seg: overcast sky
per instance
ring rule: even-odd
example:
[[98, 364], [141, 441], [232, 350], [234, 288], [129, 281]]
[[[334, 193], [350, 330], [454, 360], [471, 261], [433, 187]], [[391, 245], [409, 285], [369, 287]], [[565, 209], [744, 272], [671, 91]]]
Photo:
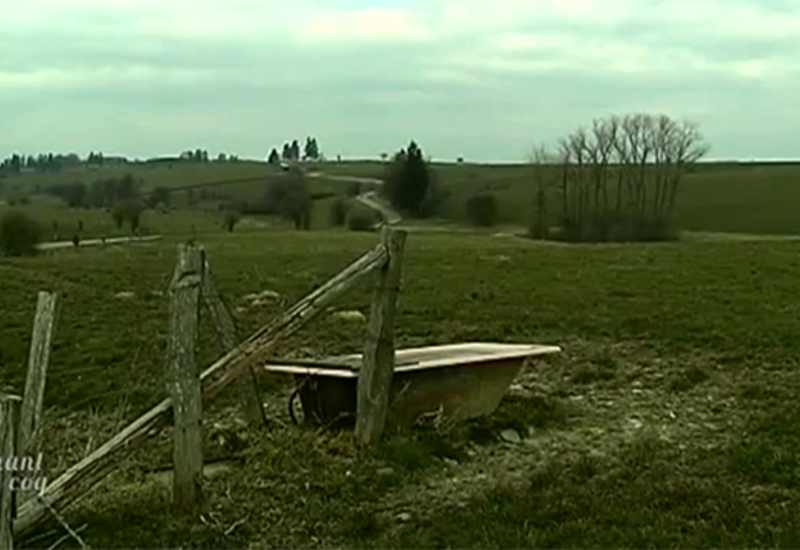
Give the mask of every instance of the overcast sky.
[[145, 157], [200, 147], [260, 159], [285, 140], [314, 134], [326, 156], [371, 157], [400, 148], [413, 138], [435, 159], [448, 160], [459, 156], [478, 161], [522, 161], [535, 144], [550, 142], [597, 117], [648, 110], [698, 122], [712, 146], [711, 158], [800, 158], [800, 0], [345, 0], [21, 0], [5, 2], [0, 23], [0, 155], [49, 151], [87, 153], [91, 150]]

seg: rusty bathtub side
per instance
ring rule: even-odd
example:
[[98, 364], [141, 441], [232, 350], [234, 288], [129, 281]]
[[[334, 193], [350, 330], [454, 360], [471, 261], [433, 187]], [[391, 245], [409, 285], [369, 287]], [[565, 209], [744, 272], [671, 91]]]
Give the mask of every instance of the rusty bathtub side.
[[[509, 386], [527, 359], [560, 351], [559, 347], [485, 343], [469, 343], [453, 345], [401, 350], [396, 351], [396, 365], [390, 392], [389, 421], [402, 426], [412, 425], [421, 414], [438, 411], [449, 421], [458, 421], [490, 414], [497, 408]], [[355, 419], [358, 369], [358, 355], [323, 360], [307, 366], [291, 365], [267, 365], [267, 371], [292, 374], [295, 378], [305, 418], [315, 424], [352, 424]]]

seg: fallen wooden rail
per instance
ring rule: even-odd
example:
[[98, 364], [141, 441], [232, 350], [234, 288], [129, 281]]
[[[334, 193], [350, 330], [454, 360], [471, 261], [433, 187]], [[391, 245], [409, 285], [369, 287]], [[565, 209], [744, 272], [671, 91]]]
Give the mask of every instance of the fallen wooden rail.
[[[202, 280], [202, 296], [210, 314], [213, 325], [225, 354], [237, 348], [240, 341], [237, 336], [235, 323], [222, 297], [216, 288], [208, 260], [206, 258]], [[252, 426], [259, 422], [266, 426], [267, 421], [256, 382], [255, 368], [249, 367], [249, 376], [242, 376], [239, 380], [239, 390], [241, 395], [243, 412], [246, 419]]]
[[[203, 403], [211, 401], [250, 367], [266, 358], [280, 340], [290, 336], [315, 317], [334, 301], [354, 287], [360, 278], [381, 268], [388, 260], [389, 254], [384, 244], [379, 244], [326, 283], [303, 299], [280, 317], [260, 329], [240, 345], [206, 369], [201, 375]], [[70, 468], [46, 487], [42, 496], [56, 511], [61, 510], [82, 496], [114, 470], [122, 459], [148, 439], [158, 434], [160, 430], [170, 422], [173, 405], [171, 399], [167, 398], [143, 415], [85, 458]], [[23, 536], [48, 517], [50, 511], [37, 500], [30, 499], [20, 507], [14, 526], [15, 537]]]

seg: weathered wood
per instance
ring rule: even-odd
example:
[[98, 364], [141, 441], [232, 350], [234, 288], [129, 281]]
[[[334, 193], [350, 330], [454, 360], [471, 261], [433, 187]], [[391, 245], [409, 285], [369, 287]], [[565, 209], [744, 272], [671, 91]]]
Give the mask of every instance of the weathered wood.
[[39, 432], [50, 352], [53, 332], [55, 322], [57, 297], [56, 293], [39, 292], [28, 364], [28, 368], [20, 415], [18, 449], [20, 455], [36, 455], [39, 447]]
[[[236, 334], [236, 328], [231, 314], [215, 285], [208, 260], [206, 258], [202, 290], [203, 300], [210, 314], [218, 338], [226, 353], [236, 348], [240, 342]], [[244, 416], [247, 421], [252, 424], [260, 423], [265, 424], [266, 420], [260, 396], [255, 383], [255, 369], [251, 366], [248, 370], [248, 374], [241, 377], [238, 382]]]
[[[379, 245], [299, 302], [279, 318], [261, 328], [243, 343], [210, 366], [201, 375], [204, 403], [213, 400], [230, 383], [249, 367], [255, 365], [270, 354], [278, 342], [296, 332], [337, 299], [355, 286], [362, 277], [382, 267], [388, 259], [387, 249], [383, 245]], [[167, 398], [132, 423], [108, 441], [47, 485], [43, 495], [55, 509], [61, 510], [79, 498], [116, 468], [122, 459], [149, 438], [158, 434], [169, 421], [172, 408], [172, 398]], [[18, 517], [14, 527], [17, 536], [28, 532], [48, 517], [48, 510], [34, 499], [20, 505]]]
[[172, 400], [174, 421], [173, 442], [174, 473], [173, 478], [173, 500], [178, 510], [185, 512], [194, 512], [202, 498], [202, 427], [201, 386], [196, 361], [196, 348], [198, 321], [203, 269], [203, 256], [200, 248], [190, 245], [181, 245], [170, 291], [170, 329], [167, 353], [167, 388]]
[[358, 445], [368, 445], [376, 443], [380, 440], [385, 424], [395, 360], [394, 337], [394, 324], [397, 296], [399, 288], [403, 250], [407, 232], [384, 225], [381, 234], [382, 243], [386, 248], [389, 255], [388, 261], [378, 274], [377, 282], [373, 295], [362, 362], [357, 383], [357, 401], [355, 435]]
[[[21, 398], [17, 396], [0, 394], [0, 457], [5, 458], [17, 456], [18, 452], [17, 439]], [[0, 469], [0, 549], [12, 549], [14, 536], [13, 522], [16, 514], [16, 495], [11, 485], [11, 481], [15, 474], [4, 467]]]
[[255, 365], [268, 357], [279, 340], [288, 337], [324, 310], [332, 303], [355, 286], [362, 277], [382, 267], [388, 259], [388, 250], [380, 244], [302, 300], [281, 316], [258, 331], [235, 350], [219, 360], [204, 372], [204, 377], [210, 379], [204, 387], [204, 397], [214, 398], [229, 384], [240, 376], [251, 365]]

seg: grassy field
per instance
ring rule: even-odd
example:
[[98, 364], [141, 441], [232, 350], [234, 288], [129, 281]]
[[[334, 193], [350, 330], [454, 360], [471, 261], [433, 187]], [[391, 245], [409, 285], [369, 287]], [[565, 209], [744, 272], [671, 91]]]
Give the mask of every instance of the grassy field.
[[[791, 164], [747, 163], [705, 163], [697, 166], [695, 172], [686, 176], [678, 198], [675, 221], [680, 230], [781, 234], [800, 234], [800, 219], [795, 215], [796, 205], [800, 203], [800, 163]], [[492, 193], [497, 197], [501, 223], [527, 226], [533, 208], [534, 186], [530, 167], [522, 165], [465, 165], [434, 163], [433, 167], [438, 178], [452, 194], [444, 206], [443, 217], [449, 220], [465, 221], [465, 203], [472, 194], [487, 192]], [[321, 170], [332, 175], [355, 175], [365, 177], [380, 177], [383, 172], [382, 163], [327, 163]]]
[[144, 190], [160, 187], [172, 188], [218, 181], [252, 178], [257, 178], [276, 171], [276, 169], [267, 164], [259, 162], [211, 163], [182, 163], [169, 164], [146, 164], [118, 165], [71, 168], [54, 173], [27, 173], [8, 178], [6, 183], [7, 191], [16, 192], [38, 187], [43, 189], [55, 184], [75, 182], [83, 182], [89, 184], [96, 180], [119, 178], [127, 174], [133, 175], [135, 179], [142, 181]]
[[[800, 234], [800, 219], [795, 214], [795, 205], [800, 203], [800, 164], [755, 164], [709, 163], [698, 166], [695, 172], [686, 177], [680, 191], [675, 218], [676, 225], [680, 230], [783, 234]], [[50, 184], [118, 177], [129, 171], [142, 182], [145, 190], [161, 186], [169, 188], [200, 186], [208, 193], [243, 200], [257, 200], [263, 197], [265, 184], [260, 179], [276, 173], [276, 169], [263, 163], [244, 162], [240, 163], [179, 164], [162, 166], [115, 167], [70, 170], [57, 174], [27, 174], [6, 180], [0, 188], [0, 200], [44, 188]], [[500, 224], [527, 227], [532, 212], [534, 191], [530, 167], [523, 165], [465, 165], [434, 163], [433, 167], [438, 179], [451, 194], [443, 207], [442, 218], [461, 223], [465, 222], [465, 203], [475, 193], [491, 192], [498, 199]], [[336, 176], [382, 177], [384, 165], [379, 162], [330, 162], [313, 165], [313, 170]], [[311, 193], [344, 193], [348, 186], [346, 182], [309, 177]], [[177, 191], [175, 197], [176, 204], [186, 204], [186, 191]], [[245, 182], [213, 183], [250, 178], [255, 180]], [[201, 193], [199, 188], [193, 191], [196, 197]]]
[[[190, 205], [186, 191], [177, 191], [173, 194], [172, 203], [177, 209], [166, 214], [156, 210], [146, 210], [142, 215], [140, 231], [144, 234], [201, 235], [211, 232], [218, 232], [222, 226], [223, 216], [219, 209], [220, 204], [230, 199], [257, 202], [263, 198], [266, 184], [264, 179], [259, 181], [224, 183], [193, 190], [194, 200]], [[76, 232], [82, 239], [128, 235], [130, 231], [127, 223], [121, 228], [117, 227], [109, 210], [94, 208], [70, 208], [59, 199], [41, 194], [31, 194], [27, 204], [8, 205], [8, 198], [19, 195], [19, 189], [35, 189], [35, 184], [25, 179], [41, 176], [26, 176], [19, 181], [13, 180], [0, 188], [0, 215], [11, 210], [21, 211], [40, 223], [44, 231], [44, 240], [70, 240]], [[262, 230], [266, 227], [274, 228], [288, 227], [289, 223], [272, 216], [248, 216], [237, 225], [236, 232]], [[342, 195], [346, 190], [347, 182], [315, 178], [308, 178], [310, 193], [322, 195], [329, 194]], [[328, 213], [332, 198], [315, 199], [312, 217], [312, 229], [326, 229], [330, 227]], [[176, 187], [179, 182], [194, 181], [188, 178], [174, 181]], [[108, 171], [120, 172], [115, 168]]]
[[[288, 380], [262, 378], [271, 424], [262, 431], [237, 427], [234, 391], [205, 412], [208, 457], [234, 456], [238, 466], [209, 480], [203, 518], [179, 518], [170, 511], [168, 487], [145, 473], [170, 462], [168, 435], [137, 454], [90, 496], [69, 510], [66, 517], [92, 547], [686, 547], [797, 547], [800, 542], [800, 479], [797, 468], [800, 433], [798, 320], [800, 312], [799, 244], [790, 242], [736, 242], [585, 246], [543, 245], [519, 239], [486, 236], [414, 233], [407, 242], [397, 333], [401, 347], [477, 340], [558, 344], [565, 353], [525, 369], [495, 415], [445, 432], [429, 427], [389, 435], [376, 450], [355, 450], [347, 433], [292, 426], [287, 415]], [[162, 242], [95, 249], [70, 249], [33, 258], [0, 260], [0, 358], [4, 385], [20, 393], [37, 290], [50, 288], [62, 296], [47, 393], [45, 466], [53, 477], [164, 395], [162, 378], [167, 316], [166, 286], [172, 271], [177, 238]], [[243, 337], [374, 246], [376, 235], [339, 232], [262, 231], [206, 234], [201, 237]], [[281, 355], [309, 356], [360, 351], [365, 326], [343, 323], [326, 314], [278, 350]], [[222, 354], [203, 315], [198, 359], [203, 366]], [[336, 306], [368, 312], [370, 290], [367, 283]], [[253, 308], [243, 296], [265, 290], [279, 292], [279, 299]], [[58, 533], [29, 542], [46, 547]]]

